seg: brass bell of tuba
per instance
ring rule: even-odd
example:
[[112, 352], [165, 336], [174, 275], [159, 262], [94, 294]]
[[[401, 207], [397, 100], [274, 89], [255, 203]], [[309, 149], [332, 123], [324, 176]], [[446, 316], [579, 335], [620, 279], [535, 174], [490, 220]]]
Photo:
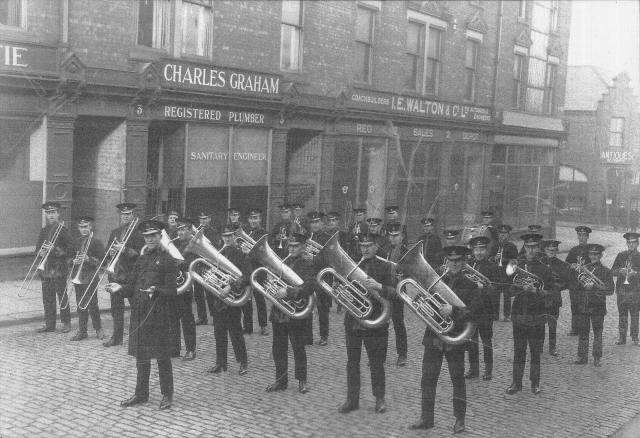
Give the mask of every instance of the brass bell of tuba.
[[253, 260], [263, 266], [254, 270], [251, 275], [251, 283], [254, 288], [289, 317], [295, 319], [303, 319], [310, 315], [316, 303], [316, 297], [314, 293], [307, 298], [291, 299], [289, 298], [279, 299], [274, 295], [279, 289], [283, 288], [301, 286], [304, 282], [291, 268], [284, 263], [267, 243], [268, 235], [265, 235], [256, 241], [248, 255]]
[[376, 328], [387, 322], [391, 315], [391, 305], [388, 299], [380, 298], [382, 313], [376, 319], [368, 319], [374, 309], [372, 299], [375, 299], [361, 283], [369, 276], [357, 266], [360, 264], [353, 261], [339, 243], [339, 232], [335, 232], [318, 253], [322, 255], [322, 259], [328, 261], [329, 267], [322, 269], [315, 278], [322, 289], [340, 304], [366, 328]]
[[[423, 257], [423, 242], [421, 241], [411, 247], [399, 261], [396, 268], [398, 272], [402, 272], [406, 278], [400, 281], [396, 287], [397, 294], [428, 327], [444, 342], [451, 345], [459, 345], [470, 339], [474, 332], [476, 327], [472, 321], [467, 321], [463, 327], [456, 327], [452, 318], [442, 314], [442, 309], [445, 304], [449, 304], [453, 307], [466, 308], [464, 303], [446, 284], [441, 281], [446, 271], [440, 276]], [[461, 329], [456, 335], [451, 334], [454, 329]]]

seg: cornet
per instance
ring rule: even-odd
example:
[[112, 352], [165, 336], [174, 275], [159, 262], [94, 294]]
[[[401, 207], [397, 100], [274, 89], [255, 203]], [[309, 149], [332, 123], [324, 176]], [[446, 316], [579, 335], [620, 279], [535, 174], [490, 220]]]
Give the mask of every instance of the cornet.
[[506, 276], [513, 276], [512, 284], [520, 288], [524, 288], [530, 286], [537, 290], [541, 290], [545, 288], [544, 281], [540, 277], [524, 269], [519, 267], [516, 260], [511, 260], [508, 264], [506, 268]]
[[623, 283], [624, 285], [628, 285], [630, 284], [628, 280], [629, 275], [634, 275], [638, 273], [634, 269], [633, 271], [630, 257], [628, 257], [626, 262], [625, 265], [626, 274], [625, 275], [625, 279]]
[[582, 269], [579, 271], [577, 279], [580, 284], [585, 287], [591, 284], [595, 286], [600, 289], [604, 289], [606, 286], [604, 282], [597, 277], [594, 273], [596, 267], [594, 267], [593, 271], [589, 271], [588, 268], [589, 265], [582, 265]]

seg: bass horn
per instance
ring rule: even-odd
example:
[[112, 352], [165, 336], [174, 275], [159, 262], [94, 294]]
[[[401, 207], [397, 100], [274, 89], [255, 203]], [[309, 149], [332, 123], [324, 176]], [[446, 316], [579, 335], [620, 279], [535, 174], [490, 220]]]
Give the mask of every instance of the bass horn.
[[271, 248], [267, 243], [268, 235], [265, 235], [256, 241], [248, 255], [248, 257], [262, 265], [253, 271], [251, 277], [251, 283], [253, 287], [276, 306], [289, 317], [295, 319], [304, 319], [310, 315], [316, 303], [316, 298], [315, 294], [311, 294], [308, 298], [292, 299], [288, 298], [280, 299], [276, 298], [275, 293], [280, 289], [284, 288], [301, 286], [304, 282], [295, 272], [295, 271], [285, 264]]
[[339, 243], [339, 232], [336, 232], [324, 245], [317, 255], [328, 262], [329, 267], [322, 269], [317, 275], [316, 280], [322, 289], [340, 304], [366, 328], [376, 328], [387, 322], [391, 315], [391, 306], [390, 301], [381, 297], [382, 313], [375, 319], [369, 319], [373, 310], [373, 298], [370, 293], [361, 283], [369, 277], [349, 256]]
[[[423, 242], [419, 241], [411, 247], [399, 261], [396, 268], [398, 272], [402, 272], [406, 278], [400, 281], [396, 287], [397, 294], [426, 324], [443, 342], [453, 345], [459, 345], [470, 339], [475, 330], [475, 324], [471, 321], [467, 321], [463, 327], [456, 327], [452, 318], [442, 314], [442, 308], [446, 304], [459, 308], [466, 308], [464, 302], [440, 279], [442, 279], [423, 257]], [[452, 334], [455, 328], [460, 333]]]
[[238, 307], [242, 306], [250, 299], [250, 288], [243, 288], [242, 292], [236, 293], [233, 290], [227, 294], [224, 290], [234, 282], [241, 278], [243, 274], [240, 269], [236, 266], [216, 249], [204, 234], [204, 230], [200, 229], [192, 238], [184, 251], [196, 254], [201, 257], [192, 261], [189, 266], [188, 271], [191, 281], [196, 281], [222, 301], [229, 306]]

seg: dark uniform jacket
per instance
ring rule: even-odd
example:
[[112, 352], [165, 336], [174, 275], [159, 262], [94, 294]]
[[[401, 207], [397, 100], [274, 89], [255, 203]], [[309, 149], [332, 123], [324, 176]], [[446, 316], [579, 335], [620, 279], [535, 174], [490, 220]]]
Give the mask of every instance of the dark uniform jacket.
[[512, 306], [511, 316], [514, 325], [526, 325], [531, 326], [545, 324], [546, 320], [546, 303], [553, 287], [553, 276], [551, 270], [545, 265], [537, 259], [530, 261], [521, 258], [518, 262], [519, 267], [541, 278], [544, 283], [545, 289], [533, 292], [529, 292], [514, 286], [512, 288], [512, 292], [515, 297]]
[[[454, 274], [447, 273], [443, 278], [443, 282], [462, 300], [466, 307], [464, 308], [453, 307], [453, 312], [451, 316], [454, 322], [454, 327], [450, 333], [451, 337], [460, 333], [465, 325], [470, 321], [477, 320], [478, 317], [485, 312], [481, 296], [476, 284], [460, 273]], [[441, 340], [429, 327], [426, 327], [422, 343], [425, 347], [434, 346], [444, 351], [455, 348], [465, 348], [464, 343], [460, 345], [450, 345]]]
[[203, 227], [203, 233], [206, 238], [210, 241], [213, 246], [217, 249], [221, 248], [222, 244], [220, 234], [217, 230], [212, 227], [208, 225]]
[[[88, 284], [95, 273], [98, 266], [102, 260], [105, 251], [104, 246], [100, 240], [95, 237], [95, 234], [90, 243], [86, 253], [87, 256], [82, 265], [82, 270], [79, 277], [81, 282], [80, 284]], [[78, 236], [74, 242], [74, 250], [73, 257], [81, 251], [86, 244], [86, 242], [89, 236], [84, 237]], [[73, 266], [73, 258], [70, 259], [72, 268], [76, 269], [76, 274], [80, 266]]]
[[[47, 258], [44, 271], [39, 271], [42, 278], [55, 278], [66, 277], [68, 272], [67, 259], [73, 256], [73, 244], [72, 239], [67, 228], [63, 226], [57, 238], [54, 246], [51, 250]], [[56, 229], [58, 224], [49, 225], [41, 229], [36, 246], [36, 251], [39, 251], [43, 243], [46, 241], [50, 242]], [[35, 252], [35, 257], [39, 254]]]
[[[136, 261], [126, 282], [118, 293], [130, 299], [131, 305], [131, 321], [130, 325], [128, 354], [133, 356], [140, 360], [157, 359], [169, 359], [175, 347], [175, 337], [174, 332], [176, 317], [176, 282], [177, 270], [175, 260], [161, 248], [157, 247], [140, 256]], [[141, 289], [147, 289], [154, 285], [156, 289], [150, 299], [148, 292], [141, 292]]]
[[580, 313], [606, 315], [606, 295], [613, 295], [614, 289], [613, 277], [611, 271], [599, 262], [585, 265], [586, 269], [593, 272], [597, 278], [605, 283], [605, 289], [600, 289], [595, 286], [590, 290], [585, 289], [581, 284], [576, 289], [578, 297], [578, 308]]
[[[640, 253], [637, 251], [632, 251], [627, 250], [619, 253], [616, 258], [611, 269], [612, 275], [616, 276], [616, 284], [617, 302], [619, 305], [626, 304], [640, 305], [640, 275], [636, 275], [626, 276], [619, 273], [619, 270], [626, 267], [628, 259], [630, 260], [632, 269], [640, 274]], [[625, 284], [625, 278], [628, 280], [629, 284]]]
[[[382, 290], [378, 293], [384, 298], [390, 299], [395, 293], [395, 278], [393, 275], [388, 263], [375, 257], [361, 262], [359, 268], [370, 277], [382, 285]], [[352, 316], [349, 312], [345, 312], [345, 317], [344, 321], [345, 327], [349, 329], [376, 330], [382, 329], [385, 330], [388, 328], [388, 322], [377, 328], [373, 329], [367, 329], [360, 324], [358, 319]], [[373, 310], [368, 319], [374, 320], [378, 318], [382, 312], [382, 305], [376, 298], [370, 297], [373, 304]]]
[[[315, 269], [311, 261], [307, 260], [302, 256], [290, 257], [285, 261], [285, 264], [295, 271], [296, 274], [303, 280], [303, 284], [300, 286], [291, 286], [287, 287], [287, 298], [290, 300], [297, 300], [307, 298], [314, 293], [316, 286]], [[272, 305], [269, 321], [283, 323], [287, 322], [291, 319], [276, 306]]]
[[423, 241], [423, 256], [431, 266], [435, 269], [441, 261], [439, 257], [442, 249], [442, 245], [440, 237], [433, 233], [428, 234], [424, 234], [418, 237], [417, 241]]
[[549, 286], [550, 293], [547, 299], [547, 307], [562, 307], [562, 298], [561, 291], [574, 286], [575, 280], [574, 271], [567, 265], [558, 259], [557, 257], [551, 258], [546, 255], [539, 260], [544, 264], [548, 266], [552, 273], [553, 280], [553, 284]]
[[[109, 274], [109, 281], [122, 282], [126, 281], [144, 244], [144, 239], [140, 233], [135, 229], [125, 245], [125, 250], [123, 250], [118, 262], [116, 266], [116, 270], [114, 274]], [[124, 224], [119, 227], [111, 231], [107, 244], [108, 248], [116, 238], [121, 243], [122, 239], [128, 228], [129, 224]]]
[[[245, 287], [249, 285], [251, 273], [251, 265], [241, 250], [234, 246], [224, 246], [220, 252], [225, 257], [239, 269], [242, 273], [242, 277], [235, 282], [232, 282], [230, 294], [237, 295], [241, 294], [244, 291]], [[218, 311], [222, 311], [230, 307], [222, 300], [213, 295], [212, 298], [213, 307]]]
[[[187, 241], [177, 240], [174, 242], [176, 247], [182, 255], [184, 259], [183, 261], [175, 260], [178, 269], [182, 274], [181, 278], [186, 281], [189, 266], [192, 261], [199, 257], [198, 255], [192, 252], [184, 252], [189, 243], [190, 239], [185, 240]], [[186, 292], [191, 289], [188, 289]]]
[[496, 299], [497, 291], [493, 283], [502, 282], [503, 279], [500, 270], [497, 265], [485, 259], [480, 261], [473, 259], [467, 263], [468, 265], [475, 269], [488, 278], [492, 284], [488, 287], [482, 287], [481, 294], [485, 312], [484, 317], [492, 317], [491, 313], [493, 308], [493, 303]]
[[254, 228], [246, 227], [245, 230], [246, 234], [250, 235], [248, 236], [250, 237], [256, 241], [267, 233], [265, 229], [260, 226], [256, 227], [258, 228]]

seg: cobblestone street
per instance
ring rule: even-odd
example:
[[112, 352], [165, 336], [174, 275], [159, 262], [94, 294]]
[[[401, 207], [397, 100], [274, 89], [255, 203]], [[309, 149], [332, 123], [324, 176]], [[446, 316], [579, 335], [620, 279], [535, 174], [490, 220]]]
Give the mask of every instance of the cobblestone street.
[[[152, 367], [150, 402], [144, 405], [127, 409], [119, 407], [119, 401], [133, 394], [135, 383], [135, 360], [126, 354], [126, 345], [105, 349], [94, 336], [82, 342], [68, 342], [73, 333], [35, 334], [38, 323], [0, 327], [0, 436], [5, 437], [28, 436], [108, 436], [323, 437], [424, 437], [426, 432], [409, 431], [406, 426], [419, 417], [423, 324], [412, 314], [406, 313], [409, 342], [409, 358], [406, 368], [396, 368], [395, 337], [391, 328], [387, 364], [387, 414], [375, 414], [366, 358], [363, 354], [360, 410], [344, 415], [336, 410], [346, 397], [346, 356], [342, 315], [336, 315], [334, 306], [331, 313], [329, 346], [308, 346], [310, 392], [304, 395], [298, 393], [290, 356], [290, 389], [280, 393], [265, 393], [264, 388], [274, 380], [274, 366], [271, 357], [271, 336], [245, 335], [249, 356], [249, 375], [240, 376], [230, 348], [229, 371], [220, 375], [209, 375], [204, 370], [214, 364], [213, 326], [198, 326], [197, 358], [191, 362], [173, 361], [175, 388], [173, 409], [158, 411], [160, 395], [155, 362]], [[475, 379], [467, 384], [468, 405], [465, 437], [609, 437], [638, 413], [640, 377], [640, 348], [630, 344], [620, 347], [613, 345], [617, 335], [617, 312], [614, 295], [608, 298], [608, 314], [605, 319], [603, 367], [569, 365], [576, 353], [577, 337], [567, 337], [569, 316], [568, 295], [565, 291], [558, 329], [558, 357], [549, 356], [546, 341], [542, 362], [541, 394], [535, 397], [528, 389], [528, 364], [525, 372], [524, 391], [513, 396], [503, 393], [511, 381], [512, 353], [511, 323], [499, 322], [494, 324], [495, 367], [493, 381]], [[454, 421], [451, 402], [452, 392], [447, 367], [443, 366], [436, 405], [436, 426], [425, 435], [431, 437], [450, 436]], [[606, 257], [614, 257], [622, 240], [613, 236]], [[110, 315], [104, 313], [102, 318], [107, 334], [111, 328]], [[591, 242], [604, 241], [606, 236], [594, 233]], [[567, 231], [565, 243], [574, 240]], [[317, 317], [313, 323], [317, 341]]]

